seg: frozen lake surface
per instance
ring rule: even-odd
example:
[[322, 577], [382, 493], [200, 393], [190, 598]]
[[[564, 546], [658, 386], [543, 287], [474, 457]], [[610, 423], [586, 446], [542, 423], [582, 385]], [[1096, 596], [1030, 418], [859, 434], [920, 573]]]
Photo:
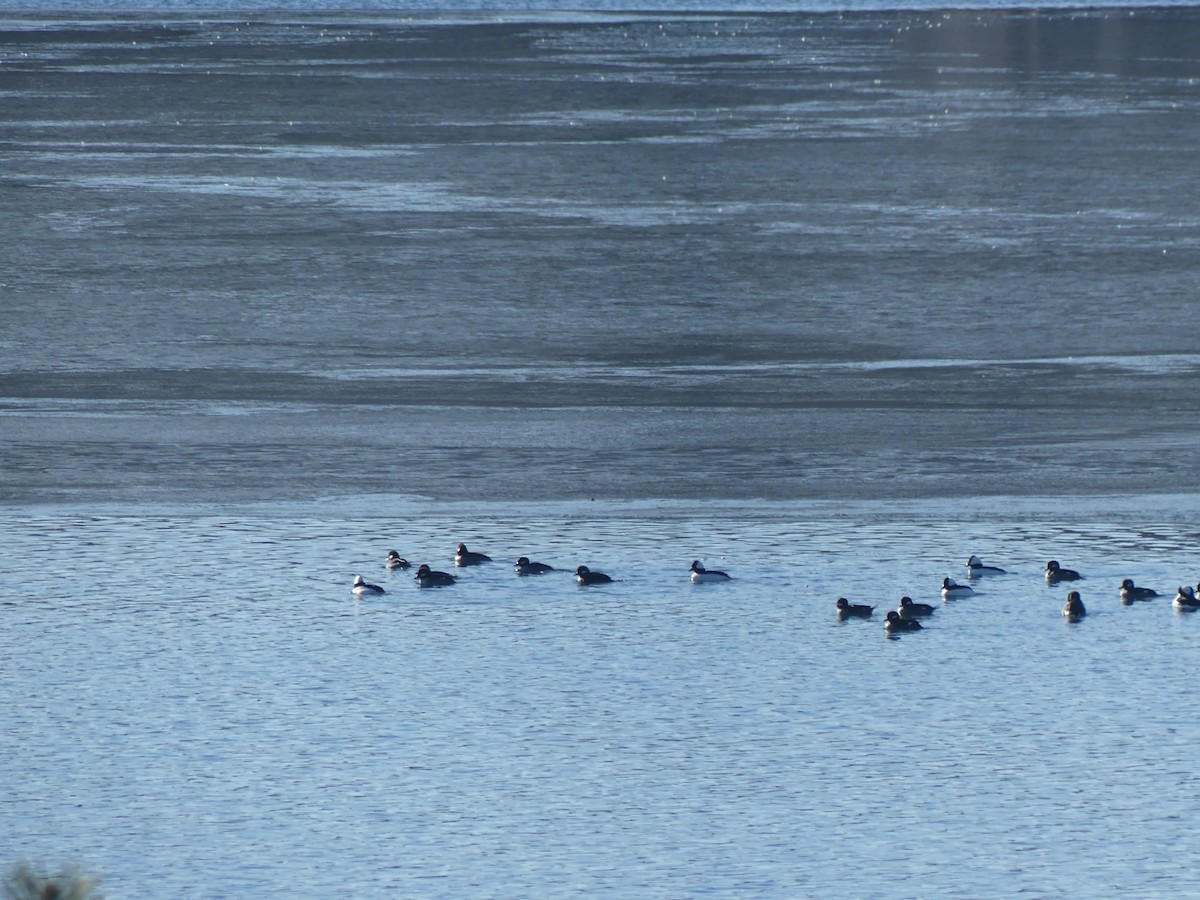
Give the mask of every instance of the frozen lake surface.
[[420, 16], [328, 14], [17, 18], [0, 35], [4, 59], [0, 266], [7, 302], [0, 312], [0, 497], [12, 502], [308, 499], [381, 492], [457, 500], [797, 499], [1200, 491], [1194, 280], [1200, 259], [1194, 173], [1200, 169], [1194, 9], [1035, 13], [908, 12], [819, 15]]

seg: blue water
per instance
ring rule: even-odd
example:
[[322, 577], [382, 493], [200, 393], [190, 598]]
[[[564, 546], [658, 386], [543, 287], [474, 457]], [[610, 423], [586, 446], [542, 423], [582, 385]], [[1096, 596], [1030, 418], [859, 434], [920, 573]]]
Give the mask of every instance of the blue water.
[[[1200, 145], [1200, 13], [1190, 8], [851, 12], [453, 9], [146, 9], [31, 4], [0, 20], [0, 659], [0, 843], [6, 862], [76, 863], [103, 876], [106, 896], [643, 897], [1193, 896], [1196, 712], [1189, 688], [1200, 618], [1170, 608], [1176, 586], [1200, 581], [1200, 371], [1193, 298], [1200, 243], [1194, 181]], [[459, 540], [497, 558], [440, 592], [382, 567], [388, 550], [447, 569]], [[1084, 573], [1085, 621], [1069, 625], [1041, 571], [1051, 557]], [[973, 552], [1010, 573], [976, 583], [977, 596], [943, 604], [936, 590]], [[939, 606], [924, 632], [887, 640], [882, 615], [905, 595]], [[686, 567], [696, 557], [735, 576], [729, 584], [691, 586]], [[877, 605], [870, 622], [836, 622], [836, 597]], [[1117, 589], [1126, 576], [1166, 596], [1124, 608]], [[582, 563], [620, 581], [579, 590], [567, 573]], [[522, 554], [564, 571], [518, 580], [510, 566]], [[359, 572], [388, 593], [356, 601], [348, 589]]]
[[[359, 896], [913, 896], [1030, 893], [1038, 896], [1185, 895], [1197, 890], [1197, 852], [1187, 843], [1197, 784], [1190, 757], [1198, 709], [1187, 684], [1200, 618], [1172, 611], [1169, 597], [1127, 608], [1116, 597], [1122, 576], [1165, 590], [1200, 571], [1192, 498], [1150, 509], [1115, 500], [1071, 508], [1068, 519], [1030, 503], [867, 506], [556, 505], [527, 508], [464, 506], [416, 517], [397, 500], [396, 514], [352, 515], [357, 500], [324, 511], [167, 509], [140, 515], [69, 511], [14, 517], [4, 523], [8, 563], [4, 634], [8, 703], [3, 706], [4, 843], [41, 857], [85, 860], [106, 874], [110, 896], [354, 895]], [[445, 590], [417, 591], [408, 575], [382, 569], [388, 548], [447, 569], [458, 538], [497, 557]], [[1039, 570], [1050, 553], [1083, 571], [1087, 620], [1070, 626], [1058, 615], [1065, 589], [1047, 588]], [[905, 593], [940, 607], [922, 633], [886, 640], [881, 615]], [[1010, 573], [975, 583], [977, 596], [941, 604], [936, 595], [942, 576], [966, 580], [961, 561], [974, 550]], [[838, 593], [880, 606], [872, 621], [837, 624], [832, 603]], [[686, 563], [697, 554], [734, 575], [730, 584], [691, 586]], [[606, 588], [576, 588], [568, 571], [582, 562], [622, 580]], [[509, 564], [526, 553], [565, 571], [518, 579]], [[355, 571], [386, 587], [386, 596], [356, 600], [348, 591]]]

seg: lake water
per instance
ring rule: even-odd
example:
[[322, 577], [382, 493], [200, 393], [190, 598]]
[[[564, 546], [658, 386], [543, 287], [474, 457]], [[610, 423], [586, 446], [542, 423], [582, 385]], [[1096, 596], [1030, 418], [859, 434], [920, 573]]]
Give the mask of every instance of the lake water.
[[[3, 549], [0, 845], [10, 861], [76, 862], [102, 875], [108, 897], [377, 896], [1192, 896], [1197, 890], [1194, 670], [1200, 617], [1171, 610], [1175, 587], [1200, 581], [1200, 367], [1195, 316], [1200, 12], [1192, 9], [812, 13], [324, 12], [49, 12], [32, 5], [0, 21], [0, 545]], [[497, 558], [443, 591], [422, 591], [382, 566], [388, 550], [447, 569], [459, 540]], [[1051, 557], [1082, 571], [1087, 619], [1068, 625], [1041, 571]], [[978, 596], [942, 604], [936, 590], [973, 552], [1010, 573], [975, 583]], [[925, 632], [887, 640], [882, 615], [904, 594], [939, 606]], [[577, 589], [567, 573], [581, 563], [622, 580], [604, 588]], [[1126, 576], [1167, 596], [1124, 608], [1116, 590]], [[836, 622], [837, 596], [878, 606], [870, 622]], [[733, 574], [730, 584], [689, 585], [692, 558]], [[520, 580], [510, 565], [521, 554], [566, 570]], [[358, 572], [388, 594], [356, 601], [348, 590]]]
[[[1200, 618], [1172, 611], [1169, 598], [1123, 608], [1116, 593], [1123, 576], [1165, 591], [1200, 571], [1194, 497], [1152, 504], [993, 501], [852, 505], [577, 504], [479, 505], [362, 515], [354, 503], [300, 510], [277, 504], [247, 510], [47, 511], [8, 518], [3, 729], [4, 845], [41, 859], [83, 859], [106, 874], [110, 896], [567, 896], [1034, 896], [1191, 895], [1200, 885], [1200, 854], [1188, 841], [1199, 785], [1191, 763], [1199, 704], [1189, 687]], [[454, 588], [417, 591], [408, 575], [383, 570], [388, 548], [447, 569], [458, 538], [498, 560], [463, 572]], [[1047, 588], [1039, 570], [1051, 554], [1083, 571], [1087, 620], [1068, 626], [1058, 612], [1066, 589]], [[978, 596], [941, 604], [936, 587], [977, 550], [1010, 573], [977, 583]], [[886, 640], [881, 615], [905, 593], [940, 606], [922, 633]], [[689, 585], [685, 568], [695, 555], [735, 576], [727, 585]], [[836, 595], [879, 605], [872, 621], [835, 622]], [[568, 572], [582, 562], [624, 580], [605, 588], [576, 588]], [[509, 563], [523, 553], [568, 570], [518, 579]], [[355, 571], [386, 587], [386, 596], [356, 600], [348, 591]]]

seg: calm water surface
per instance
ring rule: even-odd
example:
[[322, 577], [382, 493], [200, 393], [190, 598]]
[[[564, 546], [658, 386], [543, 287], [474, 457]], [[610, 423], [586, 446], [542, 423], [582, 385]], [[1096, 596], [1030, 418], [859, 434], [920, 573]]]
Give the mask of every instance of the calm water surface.
[[[228, 897], [256, 893], [446, 896], [614, 895], [675, 896], [1186, 895], [1198, 889], [1197, 854], [1188, 843], [1200, 783], [1192, 764], [1199, 709], [1190, 689], [1200, 618], [1172, 611], [1169, 598], [1122, 608], [1116, 590], [1123, 576], [1166, 592], [1200, 572], [1194, 500], [1095, 500], [1089, 507], [1031, 501], [846, 505], [578, 504], [425, 508], [374, 499], [314, 509], [275, 505], [241, 510], [167, 508], [134, 517], [99, 508], [27, 514], [5, 519], [4, 683], [10, 700], [0, 710], [3, 779], [9, 789], [0, 842], [40, 859], [82, 859], [107, 874], [110, 895]], [[499, 561], [463, 572], [454, 588], [424, 592], [381, 566], [388, 548], [447, 569], [460, 538]], [[1088, 619], [1071, 627], [1058, 614], [1066, 589], [1046, 588], [1040, 569], [1051, 555], [1083, 571]], [[977, 597], [941, 604], [936, 588], [973, 551], [1010, 572], [976, 584]], [[582, 562], [624, 580], [607, 588], [577, 589], [566, 571], [519, 580], [509, 563], [523, 553], [569, 570]], [[905, 593], [940, 607], [923, 633], [886, 640], [881, 615]], [[690, 586], [685, 567], [697, 555], [735, 575], [731, 584]], [[836, 623], [832, 603], [838, 594], [880, 606], [871, 622]], [[387, 595], [357, 601], [348, 590], [356, 571], [386, 586]]]

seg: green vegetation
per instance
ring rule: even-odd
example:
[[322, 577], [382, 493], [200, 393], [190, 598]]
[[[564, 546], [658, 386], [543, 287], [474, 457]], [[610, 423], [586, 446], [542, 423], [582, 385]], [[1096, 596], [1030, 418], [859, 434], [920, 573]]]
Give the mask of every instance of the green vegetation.
[[19, 863], [12, 868], [0, 886], [4, 900], [103, 900], [96, 889], [100, 879], [85, 874], [80, 870], [72, 868], [62, 873], [45, 875], [29, 863]]

